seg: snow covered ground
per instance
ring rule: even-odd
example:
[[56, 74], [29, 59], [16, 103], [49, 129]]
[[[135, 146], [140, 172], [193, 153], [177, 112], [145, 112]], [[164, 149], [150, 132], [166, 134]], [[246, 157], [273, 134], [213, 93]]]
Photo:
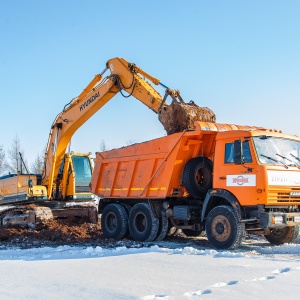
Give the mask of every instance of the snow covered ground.
[[99, 247], [75, 247], [67, 246], [24, 249], [0, 249], [0, 299], [7, 299], [161, 299], [290, 299], [300, 299], [300, 237], [295, 244], [279, 246], [271, 246], [262, 240], [256, 240], [244, 243], [241, 249], [233, 251], [217, 251], [204, 247], [192, 247], [188, 245], [164, 242], [139, 248], [127, 248], [122, 246], [111, 249], [106, 249]]

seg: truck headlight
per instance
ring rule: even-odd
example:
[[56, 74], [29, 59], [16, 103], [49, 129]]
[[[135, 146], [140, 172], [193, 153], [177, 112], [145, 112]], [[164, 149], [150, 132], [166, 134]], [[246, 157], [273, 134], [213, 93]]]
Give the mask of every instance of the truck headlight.
[[282, 224], [283, 222], [283, 216], [273, 216], [272, 219], [272, 224]]
[[294, 218], [294, 222], [299, 223], [300, 223], [300, 216], [295, 216]]

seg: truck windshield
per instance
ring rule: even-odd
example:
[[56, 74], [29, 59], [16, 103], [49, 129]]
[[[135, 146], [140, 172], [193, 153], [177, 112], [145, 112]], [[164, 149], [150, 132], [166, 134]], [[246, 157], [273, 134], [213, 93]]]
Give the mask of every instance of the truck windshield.
[[269, 136], [258, 136], [253, 138], [254, 144], [259, 161], [263, 164], [278, 164], [286, 166], [300, 166], [300, 142], [295, 140], [281, 138]]
[[77, 192], [77, 188], [82, 187], [88, 187], [90, 183], [91, 179], [92, 172], [89, 158], [86, 156], [75, 156], [75, 154], [72, 158], [75, 174], [76, 190]]

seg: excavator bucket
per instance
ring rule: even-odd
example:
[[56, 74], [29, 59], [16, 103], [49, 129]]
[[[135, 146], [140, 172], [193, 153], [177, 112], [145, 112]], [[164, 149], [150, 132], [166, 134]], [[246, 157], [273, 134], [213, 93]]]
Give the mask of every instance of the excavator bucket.
[[195, 130], [194, 123], [196, 121], [210, 122], [215, 123], [216, 121], [216, 117], [213, 111], [208, 108], [204, 107], [198, 107], [192, 100], [188, 103], [180, 102], [173, 100], [171, 104], [162, 108], [159, 112], [159, 120], [162, 124], [168, 135], [186, 130]]

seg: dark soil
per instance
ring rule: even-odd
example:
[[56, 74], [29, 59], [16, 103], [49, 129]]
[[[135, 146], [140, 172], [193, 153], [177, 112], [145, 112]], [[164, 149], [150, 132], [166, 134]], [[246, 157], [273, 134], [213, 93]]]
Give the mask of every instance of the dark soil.
[[95, 224], [82, 222], [76, 223], [74, 221], [60, 220], [52, 220], [37, 225], [32, 228], [24, 227], [16, 227], [6, 228], [4, 227], [0, 228], [0, 246], [12, 246], [26, 247], [24, 248], [35, 246], [52, 246], [76, 244], [82, 243], [83, 244], [87, 243], [94, 244], [105, 241], [99, 224]]
[[[146, 243], [138, 242], [128, 239], [124, 239], [119, 241], [114, 239], [108, 239], [104, 237], [101, 229], [100, 222], [97, 224], [67, 220], [55, 220], [49, 221], [39, 224], [32, 228], [18, 227], [0, 227], [0, 249], [6, 249], [14, 247], [21, 248], [25, 248], [42, 247], [46, 246], [51, 247], [55, 247], [64, 245], [79, 246], [91, 246], [93, 247], [100, 246], [104, 248], [114, 248], [120, 246], [125, 246], [128, 248], [134, 247], [136, 248], [154, 245], [155, 244], [163, 244], [168, 243], [171, 248], [173, 243], [174, 246], [179, 244], [188, 245], [195, 242], [194, 239], [187, 238], [179, 231], [170, 233], [164, 240], [160, 242]], [[208, 246], [208, 241], [204, 238], [197, 241], [204, 246]]]
[[193, 102], [185, 103], [181, 103], [176, 101], [172, 101], [172, 103], [167, 107], [166, 107], [159, 112], [159, 120], [162, 124], [168, 135], [186, 130], [191, 130], [195, 129], [194, 122], [196, 121], [209, 122], [216, 123], [216, 117], [213, 111], [208, 108], [204, 107], [199, 107]]

